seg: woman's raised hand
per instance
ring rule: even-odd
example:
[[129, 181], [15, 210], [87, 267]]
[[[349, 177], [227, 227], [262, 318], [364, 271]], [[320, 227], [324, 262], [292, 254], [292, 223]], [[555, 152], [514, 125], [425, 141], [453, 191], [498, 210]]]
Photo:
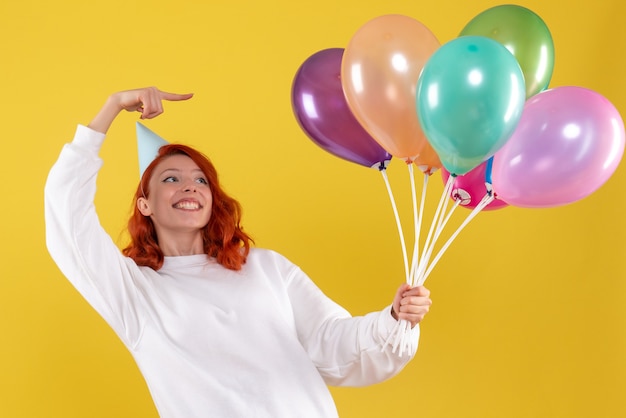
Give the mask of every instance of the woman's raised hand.
[[178, 101], [190, 99], [194, 94], [178, 94], [165, 92], [160, 90], [155, 87], [149, 87], [140, 89], [123, 91], [112, 95], [113, 100], [116, 100], [121, 109], [129, 111], [137, 111], [142, 113], [141, 119], [151, 119], [163, 113], [162, 100], [173, 101]]
[[151, 119], [163, 113], [163, 101], [178, 101], [187, 100], [191, 98], [194, 94], [180, 94], [165, 92], [154, 87], [143, 88], [123, 91], [112, 94], [108, 99], [100, 111], [89, 125], [90, 128], [100, 132], [106, 133], [114, 120], [122, 110], [132, 112], [136, 111], [141, 113], [141, 119]]

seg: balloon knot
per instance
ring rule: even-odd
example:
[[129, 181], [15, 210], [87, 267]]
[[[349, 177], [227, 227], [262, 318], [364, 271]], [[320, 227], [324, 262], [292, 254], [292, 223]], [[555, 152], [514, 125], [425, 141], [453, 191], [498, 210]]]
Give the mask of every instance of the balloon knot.
[[379, 162], [378, 162], [370, 167], [376, 169], [381, 172], [384, 171], [385, 171], [390, 162], [390, 160], [384, 160]]
[[494, 196], [493, 191], [492, 183], [490, 182], [485, 182], [486, 191], [489, 196]]

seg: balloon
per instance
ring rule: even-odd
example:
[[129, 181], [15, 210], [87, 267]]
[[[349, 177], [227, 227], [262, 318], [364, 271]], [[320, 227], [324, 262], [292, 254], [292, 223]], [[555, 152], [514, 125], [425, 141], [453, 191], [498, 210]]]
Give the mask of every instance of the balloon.
[[413, 162], [423, 173], [427, 175], [431, 175], [443, 166], [437, 154], [427, 141], [425, 145], [421, 150], [419, 155], [415, 158]]
[[493, 155], [508, 139], [514, 130], [521, 116], [525, 99], [525, 89], [523, 75], [515, 58], [504, 46], [489, 38], [477, 36], [465, 36], [448, 42], [439, 48], [426, 63], [417, 85], [417, 106], [419, 121], [429, 142], [437, 153], [444, 167], [453, 174], [463, 175]]
[[527, 98], [546, 89], [552, 76], [554, 64], [554, 43], [550, 32], [544, 21], [536, 14], [527, 8], [517, 5], [507, 4], [489, 8], [475, 17], [464, 27], [459, 36], [465, 36], [472, 35], [485, 36], [497, 41], [508, 49], [516, 58], [521, 68], [525, 78]]
[[508, 142], [495, 156], [492, 174], [494, 191], [510, 205], [534, 208], [560, 206], [582, 199], [596, 190], [613, 174], [623, 156], [625, 136], [623, 122], [616, 108], [603, 96], [585, 88], [569, 86], [556, 88], [539, 93], [528, 100], [518, 127]]
[[427, 141], [417, 119], [415, 97], [416, 84], [425, 62], [440, 45], [438, 41], [428, 28], [412, 18], [400, 15], [385, 15], [373, 19], [365, 24], [354, 34], [345, 50], [341, 70], [343, 87], [348, 105], [359, 122], [382, 147], [395, 157], [402, 158], [410, 162], [418, 155]]
[[310, 56], [300, 67], [295, 76], [292, 87], [292, 108], [300, 126], [313, 142], [328, 152], [338, 157], [367, 167], [384, 168], [392, 157], [370, 136], [358, 122], [347, 105], [340, 80], [341, 63], [344, 51], [342, 48], [330, 48], [318, 52]]
[[[487, 193], [488, 189], [486, 184], [488, 181], [487, 177], [488, 161], [485, 161], [467, 173], [463, 175], [456, 176], [449, 196], [455, 201], [460, 200], [460, 205], [469, 209], [475, 208]], [[497, 197], [482, 210], [495, 210], [510, 206], [505, 202]], [[443, 167], [441, 172], [444, 185], [448, 180], [451, 174]]]

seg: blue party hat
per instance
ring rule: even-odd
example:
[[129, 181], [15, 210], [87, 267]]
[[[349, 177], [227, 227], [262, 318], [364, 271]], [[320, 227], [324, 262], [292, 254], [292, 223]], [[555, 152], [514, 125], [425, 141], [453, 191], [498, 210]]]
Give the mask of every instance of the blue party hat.
[[141, 177], [146, 169], [158, 154], [158, 151], [161, 146], [168, 144], [168, 142], [146, 127], [137, 121], [136, 126], [136, 130], [138, 150], [140, 177]]

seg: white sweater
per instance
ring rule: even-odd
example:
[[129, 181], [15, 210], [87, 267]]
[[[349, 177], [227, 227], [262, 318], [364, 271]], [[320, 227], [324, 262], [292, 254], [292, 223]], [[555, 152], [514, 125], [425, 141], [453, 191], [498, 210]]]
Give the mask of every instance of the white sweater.
[[[45, 190], [46, 239], [49, 252], [63, 273], [115, 331], [132, 354], [146, 381], [161, 417], [266, 417], [270, 418], [319, 417], [337, 417], [337, 412], [327, 385], [366, 385], [379, 382], [396, 375], [416, 352], [401, 357], [389, 347], [381, 350], [395, 323], [388, 308], [356, 318], [325, 296], [299, 268], [274, 251], [253, 248], [241, 271], [228, 271], [207, 255], [167, 257], [160, 271], [137, 266], [133, 260], [124, 256], [100, 225], [94, 206], [97, 174], [102, 164], [98, 154], [105, 136], [79, 124], [73, 142], [66, 145], [49, 175]], [[412, 332], [413, 348], [417, 347], [419, 327]]]

